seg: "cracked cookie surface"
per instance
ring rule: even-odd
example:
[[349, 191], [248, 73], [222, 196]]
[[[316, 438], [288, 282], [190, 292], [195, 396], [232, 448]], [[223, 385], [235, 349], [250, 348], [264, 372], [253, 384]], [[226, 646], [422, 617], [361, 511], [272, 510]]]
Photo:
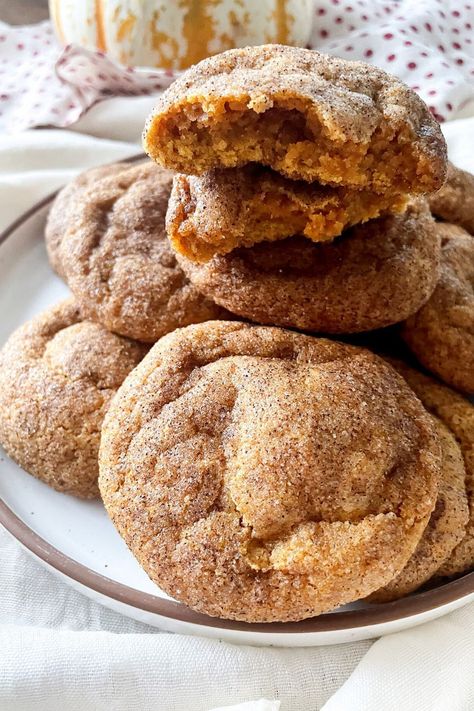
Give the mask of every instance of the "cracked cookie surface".
[[403, 196], [380, 196], [369, 190], [353, 190], [345, 188], [335, 188], [286, 179], [276, 172], [254, 164], [238, 169], [218, 170], [210, 171], [199, 177], [182, 175], [175, 176], [167, 213], [167, 232], [174, 249], [194, 261], [205, 262], [216, 254], [227, 254], [237, 247], [247, 247], [260, 242], [274, 241], [298, 234], [303, 235], [316, 242], [331, 240], [352, 225], [364, 222], [388, 212], [392, 213], [401, 212], [408, 200]]
[[21, 467], [57, 490], [84, 498], [98, 497], [98, 453], [101, 427], [104, 415], [114, 394], [126, 376], [138, 363], [146, 352], [147, 347], [111, 333], [98, 324], [82, 320], [79, 309], [71, 299], [50, 308], [15, 331], [0, 352], [0, 442], [6, 451]]
[[94, 168], [84, 171], [58, 191], [53, 204], [48, 214], [45, 235], [49, 261], [55, 272], [64, 279], [63, 259], [61, 252], [61, 244], [65, 234], [74, 220], [74, 209], [80, 203], [82, 195], [103, 178], [114, 177], [124, 168], [125, 164], [117, 163]]
[[469, 511], [469, 517], [463, 537], [436, 572], [436, 576], [451, 576], [468, 571], [474, 567], [474, 404], [453, 390], [430, 377], [399, 361], [394, 361], [389, 359], [414, 391], [428, 411], [441, 420], [455, 438], [462, 452], [466, 475], [465, 482]]
[[254, 161], [268, 166], [292, 179], [370, 189], [380, 194], [432, 192], [442, 186], [446, 170], [446, 145], [439, 126], [422, 100], [398, 79], [371, 65], [348, 61], [309, 50], [279, 45], [265, 45], [228, 51], [205, 60], [186, 71], [160, 98], [145, 127], [144, 144], [146, 152], [161, 165], [186, 174], [200, 174], [214, 168], [238, 167]]
[[383, 588], [371, 595], [369, 599], [376, 602], [386, 602], [400, 598], [416, 590], [438, 573], [443, 564], [449, 560], [450, 555], [466, 534], [466, 525], [469, 519], [469, 511], [465, 480], [466, 472], [462, 453], [454, 435], [439, 419], [433, 417], [441, 445], [441, 475], [436, 504], [421, 538], [413, 554], [401, 572]]
[[87, 171], [60, 192], [50, 212], [46, 230], [46, 240], [51, 264], [71, 289], [85, 316], [102, 324], [111, 331], [146, 342], [153, 342], [169, 331], [188, 324], [223, 317], [223, 310], [197, 292], [187, 279], [178, 265], [166, 237], [165, 217], [173, 175], [150, 162], [136, 164], [116, 164]]
[[168, 594], [206, 614], [248, 621], [302, 620], [367, 595], [385, 584], [401, 570], [413, 552], [435, 506], [440, 468], [440, 444], [430, 417], [401, 377], [378, 357], [362, 349], [282, 330], [229, 322], [210, 322], [175, 331], [161, 339], [123, 384], [104, 422], [100, 456], [100, 489], [106, 508], [116, 527], [149, 576]]
[[420, 310], [414, 314], [404, 323], [401, 334], [406, 343], [423, 366], [438, 376], [446, 383], [466, 393], [474, 394], [474, 239], [461, 227], [447, 223], [437, 223], [436, 227], [441, 237], [441, 263], [440, 278], [432, 295]]
[[372, 330], [401, 321], [416, 311], [428, 299], [436, 285], [439, 273], [440, 237], [424, 200], [415, 200], [403, 215], [383, 217], [352, 228], [330, 243], [314, 243], [300, 236], [272, 243], [262, 243], [249, 248], [239, 248], [226, 255], [220, 255], [203, 264], [197, 264], [179, 254], [178, 261], [191, 280], [200, 291], [235, 314], [257, 322], [325, 333], [348, 333]]

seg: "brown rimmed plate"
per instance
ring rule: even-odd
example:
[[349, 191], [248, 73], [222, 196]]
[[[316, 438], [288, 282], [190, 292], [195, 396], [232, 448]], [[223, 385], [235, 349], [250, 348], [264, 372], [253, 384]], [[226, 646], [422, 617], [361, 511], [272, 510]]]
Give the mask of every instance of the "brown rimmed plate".
[[[474, 599], [474, 572], [437, 587], [388, 604], [376, 605], [360, 603], [299, 623], [248, 624], [216, 619], [195, 612], [169, 598], [149, 580], [117, 534], [99, 502], [84, 502], [55, 492], [20, 469], [0, 451], [0, 523], [29, 551], [41, 562], [94, 600], [126, 615], [166, 630], [221, 638], [231, 642], [293, 646], [307, 646], [338, 643], [379, 636], [413, 626], [438, 617]], [[0, 236], [0, 343], [4, 342], [10, 333], [25, 320], [66, 295], [68, 290], [50, 270], [43, 241], [45, 217], [54, 196], [50, 196], [25, 213]]]

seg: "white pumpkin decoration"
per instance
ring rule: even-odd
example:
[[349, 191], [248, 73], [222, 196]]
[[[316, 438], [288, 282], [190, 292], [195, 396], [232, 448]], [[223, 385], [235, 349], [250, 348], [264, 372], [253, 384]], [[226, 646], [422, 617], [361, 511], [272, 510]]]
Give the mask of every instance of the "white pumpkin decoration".
[[72, 43], [106, 52], [114, 59], [125, 65], [160, 67], [171, 69], [183, 69], [207, 56], [235, 47], [277, 42], [283, 44], [303, 46], [308, 42], [311, 25], [311, 0], [50, 0], [50, 11], [58, 36], [64, 44]]

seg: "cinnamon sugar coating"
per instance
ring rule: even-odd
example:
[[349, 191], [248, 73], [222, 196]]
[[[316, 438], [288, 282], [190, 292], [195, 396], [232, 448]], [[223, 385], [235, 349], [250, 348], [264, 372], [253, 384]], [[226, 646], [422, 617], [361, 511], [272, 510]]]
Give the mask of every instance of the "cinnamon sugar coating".
[[94, 184], [105, 178], [112, 177], [125, 168], [126, 164], [117, 163], [89, 169], [81, 173], [62, 188], [57, 194], [53, 204], [48, 214], [45, 235], [49, 261], [55, 272], [64, 279], [63, 261], [61, 253], [61, 245], [65, 234], [74, 220], [74, 211], [76, 207], [80, 206], [82, 195], [87, 193]]
[[439, 190], [429, 197], [430, 207], [433, 214], [447, 222], [457, 224], [473, 235], [474, 235], [474, 175], [458, 168], [451, 163], [448, 163], [447, 178], [445, 183]]
[[199, 291], [239, 316], [265, 324], [292, 327], [315, 332], [347, 333], [371, 330], [401, 321], [420, 308], [435, 288], [439, 272], [439, 235], [424, 199], [412, 202], [404, 214], [380, 218], [352, 228], [331, 243], [314, 243], [300, 236], [272, 243], [262, 243], [249, 248], [236, 249], [226, 255], [216, 256], [204, 264], [197, 264], [178, 254], [179, 263]]
[[146, 352], [145, 346], [108, 332], [103, 326], [81, 319], [79, 310], [72, 300], [67, 300], [45, 311], [15, 331], [0, 352], [0, 442], [9, 456], [28, 472], [59, 491], [83, 498], [98, 497], [98, 453], [101, 427], [104, 415], [114, 394], [126, 376], [137, 364]]
[[440, 469], [440, 446], [432, 420], [404, 381], [390, 366], [368, 351], [275, 328], [264, 328], [233, 322], [210, 322], [178, 330], [160, 340], [123, 384], [104, 422], [100, 454], [100, 490], [109, 515], [150, 578], [169, 594], [193, 608], [211, 615], [255, 622], [302, 620], [367, 595], [386, 584], [403, 568], [416, 547], [435, 505]]
[[468, 571], [474, 567], [474, 404], [461, 395], [432, 378], [421, 373], [399, 361], [388, 360], [400, 372], [430, 413], [439, 418], [454, 436], [462, 452], [466, 475], [465, 482], [469, 511], [469, 518], [464, 533], [463, 538], [436, 572], [436, 576], [450, 576]]
[[87, 171], [60, 192], [50, 212], [46, 230], [46, 240], [51, 263], [72, 290], [85, 316], [102, 324], [116, 333], [147, 342], [153, 342], [166, 333], [178, 327], [224, 316], [224, 311], [199, 293], [189, 282], [177, 264], [166, 237], [165, 217], [173, 175], [150, 162], [137, 164], [120, 163]]
[[401, 333], [404, 340], [422, 364], [448, 384], [467, 393], [474, 394], [474, 239], [460, 227], [446, 223], [437, 223], [437, 229], [441, 237], [441, 271], [439, 280], [433, 294], [420, 310], [409, 318], [404, 325]]
[[436, 505], [414, 553], [400, 573], [383, 588], [372, 594], [369, 599], [375, 602], [386, 602], [400, 598], [416, 590], [436, 574], [440, 568], [449, 558], [451, 553], [466, 535], [466, 525], [469, 519], [469, 512], [465, 481], [466, 473], [462, 452], [453, 434], [439, 419], [433, 417], [441, 445], [441, 475]]
[[[474, 569], [474, 404], [459, 393], [432, 377], [423, 373], [407, 364], [402, 358], [409, 358], [409, 351], [403, 352], [403, 342], [399, 340], [394, 332], [379, 331], [357, 339], [357, 345], [362, 345], [380, 355], [394, 367], [404, 378], [428, 411], [436, 418], [440, 420], [454, 437], [462, 453], [465, 471], [465, 484], [469, 515], [466, 526], [462, 528], [463, 537], [443, 563], [434, 571], [433, 578], [450, 577]], [[395, 352], [398, 357], [392, 357]], [[441, 479], [440, 491], [443, 485]]]
[[225, 254], [237, 247], [247, 247], [263, 241], [274, 241], [301, 233], [316, 242], [334, 239], [346, 228], [379, 216], [385, 212], [401, 212], [407, 201], [404, 196], [378, 195], [370, 190], [354, 190], [342, 187], [336, 188], [290, 180], [269, 169], [253, 164], [242, 168], [210, 171], [199, 177], [180, 175], [175, 176], [167, 214], [167, 232], [174, 249], [195, 262], [205, 262], [217, 254]]
[[264, 45], [228, 51], [205, 60], [192, 67], [176, 80], [160, 98], [145, 127], [144, 146], [148, 154], [162, 165], [186, 174], [198, 175], [213, 168], [237, 167], [253, 162], [264, 164], [292, 179], [356, 188], [369, 188], [378, 193], [428, 193], [442, 186], [446, 169], [446, 146], [438, 124], [422, 100], [398, 79], [373, 66], [360, 62], [352, 62], [305, 49], [276, 45]]

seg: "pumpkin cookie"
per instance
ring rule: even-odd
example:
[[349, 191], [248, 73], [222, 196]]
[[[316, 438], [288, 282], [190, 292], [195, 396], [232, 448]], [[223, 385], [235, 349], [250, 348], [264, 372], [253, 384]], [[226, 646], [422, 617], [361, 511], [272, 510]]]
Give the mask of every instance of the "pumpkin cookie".
[[446, 146], [438, 124], [420, 98], [398, 79], [371, 65], [348, 61], [309, 50], [279, 45], [265, 45], [228, 51], [203, 61], [188, 70], [162, 95], [147, 122], [144, 135], [144, 147], [151, 157], [164, 166], [186, 174], [198, 175], [213, 168], [237, 167], [253, 162], [264, 164], [292, 179], [356, 188], [366, 188], [381, 194], [428, 193], [441, 187], [446, 173]]
[[204, 264], [197, 264], [178, 254], [178, 261], [198, 290], [239, 316], [266, 324], [292, 327], [316, 332], [347, 333], [376, 329], [402, 320], [417, 310], [432, 293], [438, 278], [439, 236], [425, 201], [419, 200], [412, 203], [404, 214], [380, 218], [352, 228], [331, 243], [314, 243], [302, 237], [293, 237], [273, 243], [262, 243], [249, 248], [239, 248], [226, 255], [215, 257]]
[[178, 330], [160, 340], [122, 386], [104, 422], [101, 445], [99, 486], [109, 515], [146, 572], [164, 591], [193, 608], [214, 616], [257, 622], [297, 620], [310, 617], [366, 595], [388, 583], [411, 557], [435, 505], [440, 469], [440, 447], [431, 418], [401, 377], [389, 366], [369, 351], [280, 329], [259, 327], [233, 322], [210, 322]]
[[458, 393], [443, 385], [432, 378], [423, 374], [399, 361], [388, 359], [391, 363], [405, 379], [420, 399], [427, 410], [441, 420], [454, 436], [461, 450], [464, 461], [466, 476], [465, 480], [469, 509], [469, 519], [463, 538], [437, 572], [437, 576], [451, 576], [474, 568], [474, 405]]
[[86, 192], [96, 182], [108, 177], [117, 175], [120, 168], [125, 168], [127, 164], [110, 164], [90, 169], [80, 174], [57, 193], [53, 205], [48, 214], [46, 230], [46, 242], [49, 261], [55, 272], [64, 279], [64, 275], [60, 247], [66, 231], [70, 225], [74, 223], [74, 210], [80, 204], [82, 193]]
[[175, 176], [167, 214], [167, 229], [169, 238], [175, 250], [197, 262], [206, 261], [216, 254], [225, 254], [240, 246], [247, 247], [263, 241], [274, 241], [301, 233], [315, 241], [331, 240], [349, 226], [378, 217], [383, 211], [400, 212], [406, 205], [406, 197], [379, 196], [369, 190], [353, 190], [346, 188], [335, 188], [286, 179], [274, 171], [255, 164], [236, 169], [210, 171], [200, 177], [180, 175]]
[[430, 207], [434, 215], [448, 222], [456, 224], [462, 227], [470, 233], [474, 235], [474, 175], [466, 171], [459, 169], [449, 162], [448, 166], [447, 179], [443, 187], [435, 193], [429, 197]]
[[78, 308], [70, 299], [47, 310], [18, 329], [9, 339], [0, 353], [0, 442], [8, 453], [21, 467], [57, 490], [84, 498], [97, 497], [98, 453], [102, 420], [113, 396], [125, 377], [137, 364], [146, 352], [145, 346], [113, 334], [100, 325], [82, 320]]
[[460, 227], [446, 223], [437, 223], [437, 229], [441, 237], [441, 273], [439, 281], [432, 295], [423, 307], [406, 321], [401, 333], [406, 343], [423, 365], [447, 383], [467, 393], [474, 394], [474, 239]]
[[402, 571], [385, 587], [371, 595], [369, 599], [375, 602], [384, 602], [400, 598], [414, 591], [434, 576], [466, 534], [466, 526], [469, 516], [465, 479], [466, 473], [462, 452], [454, 436], [440, 420], [433, 418], [440, 439], [442, 456], [441, 475], [436, 505], [414, 553]]
[[202, 296], [189, 282], [177, 264], [166, 237], [165, 217], [173, 175], [150, 162], [135, 165], [118, 164], [88, 171], [60, 192], [51, 210], [46, 230], [46, 240], [51, 263], [71, 289], [85, 316], [102, 324], [116, 333], [147, 342], [154, 342], [164, 334], [178, 327], [223, 316], [223, 310]]

